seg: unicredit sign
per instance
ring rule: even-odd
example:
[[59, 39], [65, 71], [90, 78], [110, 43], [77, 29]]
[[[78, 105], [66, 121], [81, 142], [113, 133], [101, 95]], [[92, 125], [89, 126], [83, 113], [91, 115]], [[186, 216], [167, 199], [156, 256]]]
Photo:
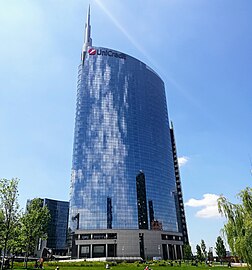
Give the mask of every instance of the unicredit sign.
[[91, 55], [98, 55], [107, 56], [119, 58], [124, 59], [126, 59], [126, 55], [125, 54], [116, 52], [111, 50], [107, 50], [97, 49], [97, 50], [93, 48], [91, 48], [88, 50], [88, 54]]

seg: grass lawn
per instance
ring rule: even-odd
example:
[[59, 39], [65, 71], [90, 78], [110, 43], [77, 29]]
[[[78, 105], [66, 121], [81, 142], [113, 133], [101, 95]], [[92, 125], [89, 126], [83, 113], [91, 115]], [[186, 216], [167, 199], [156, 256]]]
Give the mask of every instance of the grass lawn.
[[[58, 265], [60, 270], [86, 270], [91, 268], [91, 270], [106, 270], [105, 266], [106, 264], [105, 262], [101, 262], [97, 263], [97, 262], [67, 263], [49, 262], [44, 262], [44, 270], [54, 270]], [[222, 266], [214, 265], [210, 267], [204, 264], [199, 264], [197, 267], [182, 263], [182, 266], [176, 265], [171, 266], [166, 262], [157, 262], [148, 264], [149, 268], [153, 270], [210, 270], [221, 270], [228, 269], [227, 265]], [[110, 265], [110, 270], [144, 270], [146, 264], [130, 263], [120, 263], [116, 265]], [[20, 269], [24, 269], [23, 263], [14, 263], [14, 269], [16, 270]], [[28, 270], [34, 269], [33, 264], [29, 263], [28, 266]], [[232, 269], [238, 270], [239, 268], [232, 267]], [[241, 269], [246, 269], [245, 267]]]

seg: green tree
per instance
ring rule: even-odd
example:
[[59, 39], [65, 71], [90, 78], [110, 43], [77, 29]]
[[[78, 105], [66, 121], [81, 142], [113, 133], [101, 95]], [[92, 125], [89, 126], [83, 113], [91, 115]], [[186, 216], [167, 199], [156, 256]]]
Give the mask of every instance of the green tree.
[[205, 243], [203, 239], [201, 241], [201, 246], [200, 244], [203, 255], [204, 259], [208, 258], [207, 257], [207, 252]]
[[216, 242], [216, 244], [215, 251], [219, 259], [221, 259], [225, 257], [226, 257], [226, 250], [223, 239], [219, 236], [218, 235]]
[[[21, 217], [21, 236], [23, 245], [23, 249], [25, 250], [26, 257], [27, 256], [33, 253], [35, 249], [37, 242], [39, 238], [43, 239], [47, 239], [47, 235], [46, 235], [48, 223], [50, 219], [50, 214], [48, 209], [46, 205], [43, 205], [43, 200], [38, 198], [34, 198], [36, 199], [31, 200], [27, 207], [25, 214]], [[26, 267], [27, 269], [27, 264]]]
[[192, 258], [192, 253], [191, 246], [189, 244], [185, 244], [184, 246], [183, 244], [183, 249], [184, 259], [187, 260], [191, 260]]
[[0, 209], [0, 250], [2, 247], [3, 234], [4, 230], [4, 216], [3, 209]]
[[19, 206], [17, 201], [18, 195], [18, 184], [19, 180], [14, 178], [10, 180], [6, 179], [0, 179], [0, 222], [1, 226], [0, 243], [3, 252], [1, 268], [2, 270], [4, 265], [3, 263], [10, 246], [10, 239], [12, 242], [14, 245], [15, 233], [15, 229], [16, 229], [19, 217]]
[[247, 262], [249, 269], [252, 265], [252, 189], [248, 187], [238, 194], [238, 198], [242, 201], [240, 203], [234, 204], [230, 202], [222, 195], [218, 200], [219, 211], [226, 217], [227, 221], [223, 229], [225, 235], [228, 243], [232, 252], [237, 255], [243, 259]]
[[202, 251], [200, 245], [196, 245], [196, 255], [198, 260], [201, 261], [203, 260], [203, 256]]

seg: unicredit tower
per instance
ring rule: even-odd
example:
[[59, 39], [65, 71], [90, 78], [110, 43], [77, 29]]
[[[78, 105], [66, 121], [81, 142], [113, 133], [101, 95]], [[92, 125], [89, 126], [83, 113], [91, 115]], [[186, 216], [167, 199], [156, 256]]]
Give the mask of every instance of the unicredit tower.
[[182, 245], [188, 241], [186, 224], [173, 129], [169, 125], [164, 83], [157, 73], [141, 61], [131, 56], [113, 49], [93, 46], [91, 38], [90, 11], [88, 12], [85, 34], [85, 39], [78, 71], [77, 96], [72, 171], [70, 198], [69, 226], [73, 234], [72, 257], [81, 258], [90, 258], [103, 257], [117, 259], [145, 259], [155, 257], [160, 257], [164, 259], [182, 259]]

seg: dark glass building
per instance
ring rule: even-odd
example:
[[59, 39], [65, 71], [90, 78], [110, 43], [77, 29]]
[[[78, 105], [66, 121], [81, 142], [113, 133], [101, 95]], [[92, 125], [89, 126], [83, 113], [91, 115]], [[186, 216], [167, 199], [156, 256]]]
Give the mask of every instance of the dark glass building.
[[69, 211], [69, 202], [54, 200], [45, 198], [43, 203], [48, 207], [51, 217], [48, 226], [47, 237], [48, 235], [47, 242], [47, 247], [54, 250], [66, 250], [67, 244], [66, 246], [67, 232], [68, 219]]
[[[134, 57], [112, 49], [92, 46], [90, 19], [90, 14], [88, 13], [85, 36], [85, 41], [78, 73], [76, 112], [71, 183], [69, 223], [71, 230], [77, 234], [77, 249], [73, 252], [75, 257], [99, 257], [112, 255], [116, 256], [131, 255], [144, 257], [165, 254], [169, 257], [169, 243], [162, 242], [161, 231], [165, 231], [177, 238], [180, 250], [182, 243], [182, 235], [178, 227], [178, 218], [175, 199], [176, 185], [172, 143], [167, 108], [164, 83], [157, 73], [148, 66]], [[128, 239], [137, 235], [137, 247], [130, 246], [124, 238], [126, 233]], [[156, 236], [155, 250], [149, 246]], [[103, 240], [93, 242], [96, 237]], [[111, 239], [110, 234], [114, 234], [114, 240]], [[88, 235], [85, 240], [82, 235]]]
[[50, 214], [50, 219], [48, 224], [47, 235], [47, 240], [39, 240], [37, 248], [35, 251], [36, 256], [45, 257], [56, 255], [67, 255], [67, 240], [68, 226], [69, 206], [69, 202], [63, 201], [54, 200], [46, 198], [41, 199], [41, 206], [47, 206]]

